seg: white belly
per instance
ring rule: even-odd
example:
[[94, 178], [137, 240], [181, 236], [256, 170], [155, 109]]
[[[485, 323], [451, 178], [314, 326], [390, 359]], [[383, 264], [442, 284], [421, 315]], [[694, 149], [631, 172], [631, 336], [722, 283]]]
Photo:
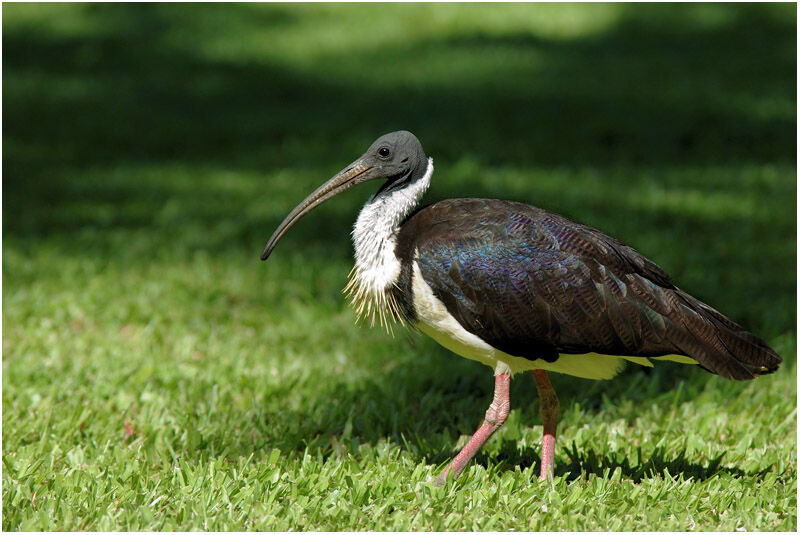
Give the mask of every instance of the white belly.
[[475, 335], [465, 330], [447, 310], [443, 303], [436, 297], [428, 284], [424, 281], [418, 265], [415, 260], [413, 268], [412, 288], [419, 329], [446, 348], [463, 357], [481, 362], [493, 368], [496, 375], [509, 372], [513, 374], [526, 370], [539, 369], [567, 374], [588, 379], [609, 379], [618, 373], [624, 366], [626, 358], [614, 356], [600, 355], [592, 353], [584, 355], [570, 355], [562, 354], [556, 362], [550, 362], [540, 359], [532, 360], [507, 354], [491, 346]]

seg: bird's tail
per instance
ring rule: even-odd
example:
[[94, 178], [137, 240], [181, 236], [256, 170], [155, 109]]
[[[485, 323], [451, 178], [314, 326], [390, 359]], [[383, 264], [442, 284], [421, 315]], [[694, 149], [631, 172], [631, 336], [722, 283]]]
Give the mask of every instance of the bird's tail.
[[747, 380], [776, 371], [783, 360], [765, 341], [749, 332], [713, 308], [679, 289], [674, 289], [675, 296], [680, 304], [678, 313], [669, 318], [675, 326], [670, 341], [685, 354], [696, 360], [701, 367], [717, 375], [738, 380]]

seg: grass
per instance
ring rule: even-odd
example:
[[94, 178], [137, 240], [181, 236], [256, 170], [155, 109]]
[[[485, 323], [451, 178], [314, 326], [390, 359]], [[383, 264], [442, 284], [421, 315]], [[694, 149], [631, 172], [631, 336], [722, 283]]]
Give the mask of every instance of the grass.
[[[795, 8], [790, 5], [468, 5], [69, 5], [3, 4], [3, 530], [797, 530], [796, 315]], [[479, 423], [492, 393], [489, 369], [456, 357], [425, 338], [359, 327], [340, 293], [351, 265], [350, 226], [370, 187], [340, 197], [293, 228], [266, 265], [257, 261], [265, 240], [295, 202], [360, 153], [379, 134], [399, 128], [414, 130], [438, 166], [428, 201], [455, 196], [490, 196], [531, 202], [596, 226], [654, 258], [686, 289], [766, 338], [786, 360], [777, 374], [748, 383], [729, 382], [689, 367], [664, 363], [652, 371], [632, 368], [608, 383], [552, 376], [563, 406], [554, 482], [537, 481], [541, 426], [531, 377], [514, 380], [510, 419], [456, 482], [438, 490], [430, 482]]]

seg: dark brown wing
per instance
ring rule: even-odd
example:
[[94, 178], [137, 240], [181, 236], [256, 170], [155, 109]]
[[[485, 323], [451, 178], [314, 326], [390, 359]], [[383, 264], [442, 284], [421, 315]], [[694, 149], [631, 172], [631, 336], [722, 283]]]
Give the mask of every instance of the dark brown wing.
[[399, 242], [407, 255], [417, 250], [417, 261], [424, 279], [461, 325], [493, 346], [512, 355], [533, 359], [557, 360], [559, 353], [577, 354], [590, 353], [631, 356], [687, 355], [711, 372], [728, 378], [745, 379], [774, 371], [782, 360], [767, 344], [709, 306], [678, 289], [662, 269], [635, 250], [597, 230], [552, 213], [520, 203], [480, 199], [452, 199], [420, 210], [403, 225]]

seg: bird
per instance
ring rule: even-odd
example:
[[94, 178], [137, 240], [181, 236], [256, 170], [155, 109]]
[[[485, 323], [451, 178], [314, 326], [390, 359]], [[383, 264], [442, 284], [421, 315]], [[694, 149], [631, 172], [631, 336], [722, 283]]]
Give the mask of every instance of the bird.
[[400, 324], [424, 333], [455, 354], [488, 365], [494, 372], [494, 394], [482, 424], [434, 482], [440, 486], [459, 475], [486, 440], [503, 425], [510, 411], [510, 377], [529, 370], [535, 379], [543, 427], [539, 478], [553, 478], [555, 445], [560, 404], [549, 378], [549, 371], [597, 381], [614, 377], [629, 362], [652, 368], [654, 360], [691, 364], [728, 379], [747, 380], [776, 371], [783, 359], [765, 342], [707, 304], [680, 289], [663, 269], [639, 252], [596, 229], [541, 208], [506, 200], [471, 198], [448, 199], [420, 208], [419, 203], [430, 184], [434, 167], [414, 133], [399, 130], [379, 137], [361, 156], [306, 197], [279, 223], [260, 256], [266, 261], [281, 238], [300, 219], [330, 198], [370, 180], [384, 181], [362, 208], [352, 229], [355, 262], [345, 289], [359, 317], [383, 325]]

